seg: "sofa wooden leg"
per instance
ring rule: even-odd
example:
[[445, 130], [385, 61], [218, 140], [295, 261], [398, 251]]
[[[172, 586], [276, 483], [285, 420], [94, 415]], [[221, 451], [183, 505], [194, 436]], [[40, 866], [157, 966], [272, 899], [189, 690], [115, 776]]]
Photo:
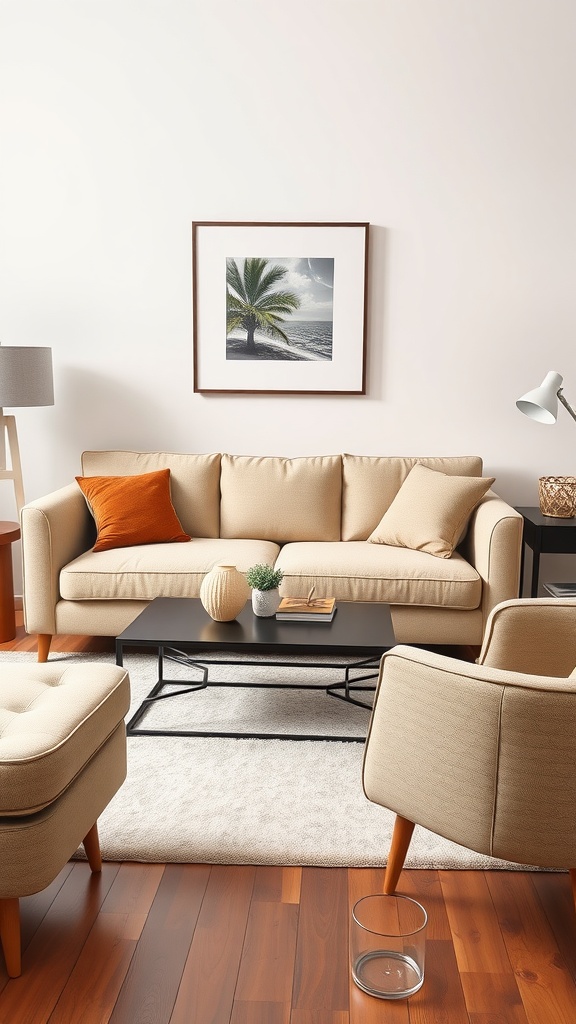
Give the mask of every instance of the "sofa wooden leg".
[[90, 867], [93, 873], [102, 871], [102, 863], [97, 824], [95, 823], [83, 840], [83, 844]]
[[41, 663], [47, 662], [52, 638], [52, 634], [38, 634], [38, 662]]
[[11, 978], [19, 977], [21, 973], [21, 944], [20, 925], [19, 902], [18, 898], [5, 898], [0, 900], [0, 938], [8, 975]]
[[391, 845], [388, 857], [384, 883], [384, 894], [390, 894], [395, 892], [399, 877], [402, 870], [415, 825], [416, 824], [397, 814], [395, 821]]

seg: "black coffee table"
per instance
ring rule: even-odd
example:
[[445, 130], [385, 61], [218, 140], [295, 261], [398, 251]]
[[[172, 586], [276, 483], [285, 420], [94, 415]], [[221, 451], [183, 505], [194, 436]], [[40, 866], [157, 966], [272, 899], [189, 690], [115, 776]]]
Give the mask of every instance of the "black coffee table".
[[[209, 617], [198, 598], [157, 598], [116, 638], [116, 663], [122, 666], [124, 649], [132, 647], [153, 647], [158, 653], [158, 681], [127, 724], [128, 735], [222, 736], [234, 738], [305, 739], [364, 742], [365, 737], [260, 733], [146, 729], [138, 726], [152, 702], [214, 686], [251, 686], [251, 683], [209, 681], [209, 666], [227, 664], [262, 665], [262, 655], [267, 655], [265, 665], [339, 669], [344, 673], [342, 679], [324, 688], [314, 684], [257, 683], [258, 687], [288, 689], [325, 689], [325, 694], [371, 710], [371, 704], [356, 698], [353, 694], [360, 691], [374, 691], [376, 685], [367, 681], [376, 679], [380, 657], [396, 643], [389, 605], [366, 603], [339, 603], [332, 622], [288, 622], [256, 617], [249, 601], [234, 621], [220, 624]], [[164, 661], [173, 661], [188, 666], [200, 675], [190, 682], [167, 679], [164, 674]], [[215, 653], [229, 653], [225, 659], [214, 658]], [[298, 656], [307, 656], [307, 662], [297, 661]], [[310, 660], [310, 656], [324, 659], [316, 663]], [[248, 659], [251, 654], [259, 656], [257, 661]], [[339, 660], [324, 660], [332, 654]], [[361, 660], [349, 662], [355, 656], [361, 656]], [[233, 661], [238, 654], [242, 660]]]

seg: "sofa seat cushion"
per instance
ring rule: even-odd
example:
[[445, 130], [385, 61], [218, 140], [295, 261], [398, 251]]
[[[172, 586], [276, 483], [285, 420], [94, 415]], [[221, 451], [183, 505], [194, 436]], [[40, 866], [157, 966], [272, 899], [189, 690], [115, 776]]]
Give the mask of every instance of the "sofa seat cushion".
[[5, 664], [0, 669], [0, 816], [21, 816], [34, 813], [51, 803], [63, 793], [87, 763], [115, 731], [129, 709], [130, 695], [129, 675], [125, 669], [105, 664], [48, 663]]
[[275, 565], [284, 571], [282, 593], [286, 596], [305, 596], [314, 584], [317, 596], [334, 596], [337, 600], [354, 601], [375, 601], [393, 604], [474, 609], [480, 605], [482, 588], [481, 579], [477, 571], [456, 552], [450, 559], [439, 559], [432, 555], [415, 550], [359, 542], [333, 543], [295, 543], [284, 546]]
[[235, 565], [241, 572], [247, 571], [250, 566], [259, 562], [274, 564], [279, 550], [278, 545], [268, 541], [230, 540], [194, 538], [188, 544], [170, 543], [121, 548], [98, 552], [85, 552], [63, 568], [60, 574], [60, 592], [63, 600], [152, 600], [157, 597], [198, 597], [201, 583], [206, 573], [218, 563]]

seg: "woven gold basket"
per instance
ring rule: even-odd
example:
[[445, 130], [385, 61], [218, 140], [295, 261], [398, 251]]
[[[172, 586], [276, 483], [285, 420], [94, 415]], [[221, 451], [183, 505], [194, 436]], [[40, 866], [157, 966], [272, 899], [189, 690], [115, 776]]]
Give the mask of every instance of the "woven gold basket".
[[552, 476], [539, 478], [539, 503], [542, 514], [548, 516], [562, 518], [569, 518], [574, 516], [576, 512], [576, 477], [570, 476]]

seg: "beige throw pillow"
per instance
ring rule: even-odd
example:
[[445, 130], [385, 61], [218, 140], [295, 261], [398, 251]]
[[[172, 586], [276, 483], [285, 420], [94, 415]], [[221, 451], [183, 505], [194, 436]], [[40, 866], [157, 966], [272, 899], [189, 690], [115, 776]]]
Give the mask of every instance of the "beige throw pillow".
[[377, 526], [368, 538], [368, 542], [404, 547], [426, 552], [439, 557], [449, 558], [462, 537], [469, 518], [478, 503], [494, 482], [494, 478], [453, 476], [416, 464], [409, 473], [393, 501]]

